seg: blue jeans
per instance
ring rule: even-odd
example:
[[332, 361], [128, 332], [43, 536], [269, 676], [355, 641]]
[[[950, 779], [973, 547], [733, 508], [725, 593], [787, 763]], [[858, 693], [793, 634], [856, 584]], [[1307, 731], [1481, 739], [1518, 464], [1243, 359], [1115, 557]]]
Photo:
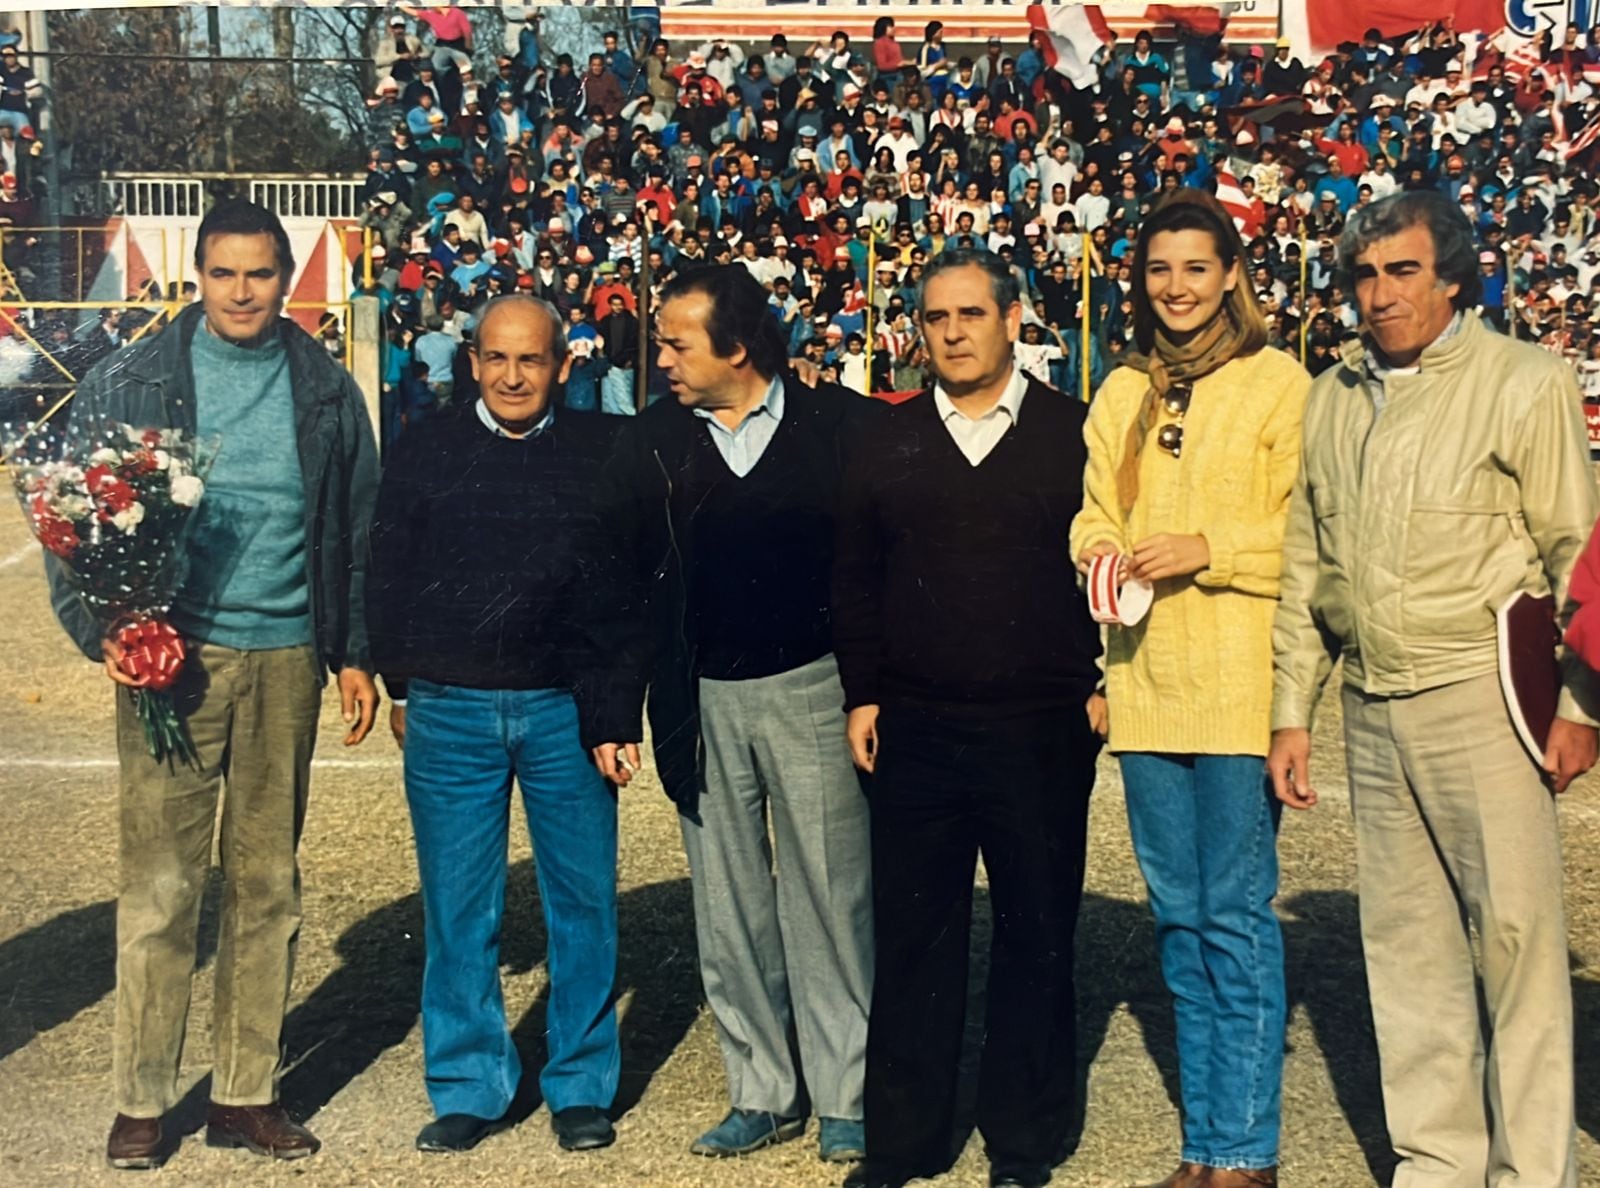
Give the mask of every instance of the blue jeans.
[[606, 414], [632, 416], [636, 411], [634, 388], [635, 384], [635, 370], [612, 366], [605, 374], [601, 381], [601, 411]]
[[1279, 882], [1275, 835], [1280, 807], [1269, 790], [1261, 757], [1128, 753], [1120, 756], [1133, 845], [1149, 890], [1164, 978], [1174, 997], [1183, 1116], [1183, 1159], [1216, 1167], [1266, 1168], [1278, 1163], [1286, 1007], [1281, 930], [1271, 904]]
[[576, 704], [565, 690], [478, 690], [414, 680], [409, 683], [404, 761], [406, 790], [416, 838], [425, 919], [426, 954], [422, 1006], [426, 1086], [436, 1114], [465, 1113], [490, 1119], [502, 1116], [517, 1091], [522, 1065], [507, 1029], [499, 975], [499, 943], [505, 896], [510, 798], [513, 776], [520, 786], [532, 840], [547, 936], [548, 1059], [540, 1075], [540, 1088], [552, 1111], [580, 1105], [610, 1107], [617, 1090], [620, 1060], [613, 994], [617, 952], [616, 887], [617, 813], [615, 793], [602, 781], [579, 742]]

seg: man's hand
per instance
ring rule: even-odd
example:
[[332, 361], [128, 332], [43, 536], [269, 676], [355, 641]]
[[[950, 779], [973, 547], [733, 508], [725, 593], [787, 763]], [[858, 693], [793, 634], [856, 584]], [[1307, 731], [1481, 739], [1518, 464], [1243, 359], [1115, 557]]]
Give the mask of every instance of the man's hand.
[[857, 706], [849, 712], [847, 719], [847, 737], [852, 759], [860, 770], [869, 773], [874, 772], [878, 751], [877, 723], [880, 709], [877, 705]]
[[406, 705], [396, 703], [391, 705], [390, 723], [391, 731], [398, 747], [403, 751], [405, 742], [406, 720]]
[[1192, 574], [1206, 568], [1210, 562], [1209, 546], [1205, 538], [1199, 535], [1157, 534], [1135, 545], [1130, 559], [1129, 574], [1134, 578], [1147, 582]]
[[108, 638], [102, 640], [102, 653], [107, 676], [118, 685], [131, 688], [142, 688], [148, 684], [148, 677], [135, 678], [128, 675], [121, 669], [120, 664], [125, 650], [116, 640]]
[[639, 745], [635, 743], [606, 743], [593, 748], [591, 754], [597, 770], [603, 778], [620, 787], [627, 785], [642, 766]]
[[365, 739], [373, 726], [380, 698], [372, 675], [356, 668], [343, 668], [338, 675], [338, 684], [341, 702], [341, 712], [343, 719], [351, 728], [344, 741], [345, 746], [356, 746]]
[[1087, 715], [1090, 727], [1100, 738], [1104, 739], [1108, 737], [1109, 725], [1108, 702], [1104, 694], [1096, 692], [1089, 699], [1086, 706]]
[[1311, 738], [1309, 730], [1302, 728], [1288, 728], [1274, 731], [1267, 766], [1275, 794], [1280, 801], [1291, 808], [1306, 810], [1316, 805], [1318, 798], [1309, 781], [1309, 760], [1311, 752]]
[[1600, 744], [1600, 733], [1597, 729], [1557, 717], [1552, 722], [1542, 766], [1555, 793], [1560, 794], [1566, 791], [1573, 781], [1588, 771], [1595, 765]]

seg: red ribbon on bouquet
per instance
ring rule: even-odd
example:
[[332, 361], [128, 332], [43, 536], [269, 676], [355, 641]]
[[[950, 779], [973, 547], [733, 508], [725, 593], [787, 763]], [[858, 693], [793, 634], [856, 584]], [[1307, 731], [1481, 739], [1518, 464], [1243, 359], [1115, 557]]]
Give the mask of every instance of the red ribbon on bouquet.
[[135, 679], [146, 678], [145, 690], [159, 691], [167, 689], [175, 682], [186, 658], [186, 649], [182, 637], [162, 618], [137, 618], [130, 621], [117, 632], [116, 639], [124, 651], [118, 667], [127, 675]]

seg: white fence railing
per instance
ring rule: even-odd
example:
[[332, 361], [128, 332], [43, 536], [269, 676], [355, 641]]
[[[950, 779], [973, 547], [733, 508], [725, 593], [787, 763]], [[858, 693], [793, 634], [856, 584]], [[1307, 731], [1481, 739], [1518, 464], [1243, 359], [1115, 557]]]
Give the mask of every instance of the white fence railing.
[[249, 198], [282, 217], [357, 218], [361, 212], [360, 190], [363, 182], [352, 179], [252, 179], [249, 186]]
[[113, 176], [100, 179], [97, 211], [82, 209], [76, 213], [138, 217], [203, 218], [210, 201], [209, 188], [218, 183], [285, 218], [354, 219], [362, 212], [360, 192], [363, 181], [358, 178], [198, 174], [163, 176]]
[[197, 218], [204, 214], [204, 186], [198, 178], [127, 177], [102, 179], [102, 194], [107, 214], [131, 217], [164, 217]]

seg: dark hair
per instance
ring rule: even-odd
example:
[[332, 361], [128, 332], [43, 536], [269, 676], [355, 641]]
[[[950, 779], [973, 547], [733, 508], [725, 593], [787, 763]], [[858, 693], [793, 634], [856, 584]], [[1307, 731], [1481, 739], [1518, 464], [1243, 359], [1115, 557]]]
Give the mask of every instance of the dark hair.
[[668, 281], [661, 292], [660, 305], [680, 297], [701, 294], [707, 298], [710, 307], [706, 325], [713, 351], [719, 358], [729, 358], [742, 346], [752, 369], [769, 381], [787, 370], [788, 346], [787, 337], [769, 301], [766, 289], [743, 265], [732, 264], [723, 266], [706, 266], [689, 270]]
[[916, 295], [916, 307], [921, 310], [926, 304], [926, 290], [931, 281], [946, 272], [969, 266], [979, 267], [989, 278], [992, 296], [1002, 315], [1021, 300], [1020, 285], [1015, 273], [994, 254], [983, 248], [946, 248], [926, 269], [919, 282]]
[[894, 26], [895, 22], [893, 16], [884, 15], [875, 19], [873, 30], [873, 38], [876, 39], [884, 36], [887, 31]]
[[216, 235], [245, 235], [268, 234], [273, 238], [278, 268], [286, 287], [294, 277], [295, 263], [289, 238], [278, 216], [260, 205], [245, 200], [232, 199], [217, 203], [204, 217], [196, 235], [194, 259], [196, 271], [203, 271], [205, 247], [209, 238]]
[[1435, 271], [1441, 283], [1460, 285], [1451, 303], [1458, 312], [1478, 305], [1482, 296], [1482, 284], [1472, 226], [1457, 202], [1434, 190], [1402, 191], [1379, 200], [1352, 214], [1340, 239], [1341, 281], [1354, 292], [1356, 257], [1374, 243], [1421, 224], [1430, 231], [1435, 253]]

